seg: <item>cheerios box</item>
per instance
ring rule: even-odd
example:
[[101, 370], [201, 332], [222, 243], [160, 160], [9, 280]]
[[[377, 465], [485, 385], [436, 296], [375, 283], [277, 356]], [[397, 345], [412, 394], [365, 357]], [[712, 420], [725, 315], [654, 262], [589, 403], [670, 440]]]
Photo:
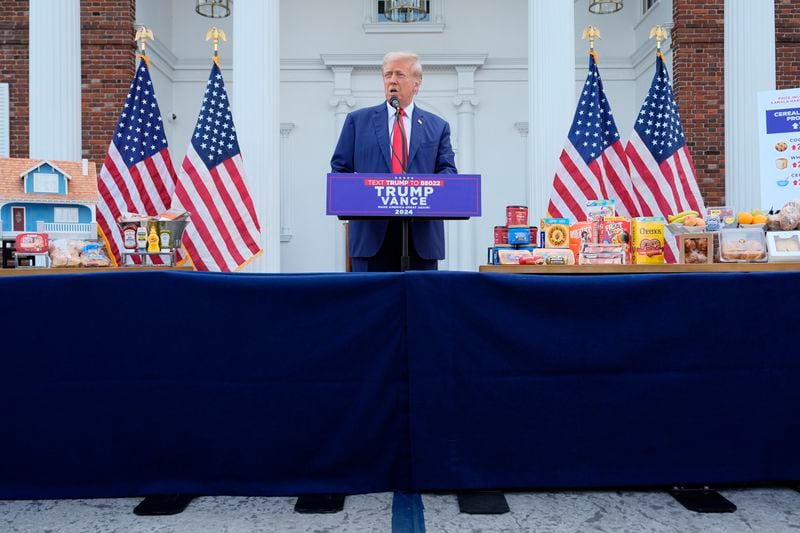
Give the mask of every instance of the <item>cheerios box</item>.
[[543, 235], [543, 248], [569, 248], [569, 234], [570, 220], [567, 218], [542, 218], [540, 222], [540, 228]]
[[632, 219], [632, 240], [631, 244], [632, 256], [632, 262], [635, 264], [655, 264], [664, 263], [665, 221], [663, 217], [640, 217]]

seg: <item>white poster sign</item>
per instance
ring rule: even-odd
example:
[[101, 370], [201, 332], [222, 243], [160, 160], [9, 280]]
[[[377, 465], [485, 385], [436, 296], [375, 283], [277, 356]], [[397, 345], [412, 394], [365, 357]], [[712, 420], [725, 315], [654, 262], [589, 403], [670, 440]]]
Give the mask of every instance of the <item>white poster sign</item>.
[[788, 201], [800, 198], [800, 88], [786, 90], [766, 91], [758, 93], [759, 119], [760, 177], [761, 207], [768, 209], [779, 209]]

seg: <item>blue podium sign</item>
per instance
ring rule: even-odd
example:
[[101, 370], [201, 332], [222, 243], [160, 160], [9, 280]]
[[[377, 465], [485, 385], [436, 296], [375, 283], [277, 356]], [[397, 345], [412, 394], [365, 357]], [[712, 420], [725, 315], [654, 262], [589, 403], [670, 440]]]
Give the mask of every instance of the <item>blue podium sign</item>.
[[395, 174], [342, 174], [332, 173], [327, 175], [327, 203], [326, 214], [343, 217], [458, 218], [480, 216], [481, 208], [480, 175], [432, 174], [399, 175]]

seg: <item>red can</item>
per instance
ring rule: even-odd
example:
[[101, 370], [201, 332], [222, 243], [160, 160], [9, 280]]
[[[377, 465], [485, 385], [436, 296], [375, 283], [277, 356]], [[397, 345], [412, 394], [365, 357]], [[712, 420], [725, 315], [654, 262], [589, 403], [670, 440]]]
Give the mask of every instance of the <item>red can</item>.
[[507, 222], [506, 226], [511, 227], [528, 227], [528, 208], [525, 206], [506, 206], [506, 216]]
[[505, 226], [494, 226], [494, 244], [508, 244], [508, 228]]

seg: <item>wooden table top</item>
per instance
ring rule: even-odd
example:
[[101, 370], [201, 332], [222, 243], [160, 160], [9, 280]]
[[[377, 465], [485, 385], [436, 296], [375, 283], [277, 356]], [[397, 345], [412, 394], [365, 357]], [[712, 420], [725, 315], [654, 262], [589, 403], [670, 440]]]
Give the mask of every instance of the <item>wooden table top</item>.
[[0, 276], [39, 275], [62, 274], [89, 274], [103, 272], [120, 272], [143, 271], [193, 271], [192, 267], [149, 266], [128, 266], [124, 267], [90, 267], [68, 268], [42, 268], [34, 267], [12, 268], [4, 268], [0, 269]]
[[800, 263], [714, 263], [710, 264], [649, 264], [611, 265], [481, 265], [478, 271], [483, 272], [530, 274], [574, 275], [599, 274], [640, 274], [663, 273], [691, 273], [714, 272], [759, 272], [800, 271]]

